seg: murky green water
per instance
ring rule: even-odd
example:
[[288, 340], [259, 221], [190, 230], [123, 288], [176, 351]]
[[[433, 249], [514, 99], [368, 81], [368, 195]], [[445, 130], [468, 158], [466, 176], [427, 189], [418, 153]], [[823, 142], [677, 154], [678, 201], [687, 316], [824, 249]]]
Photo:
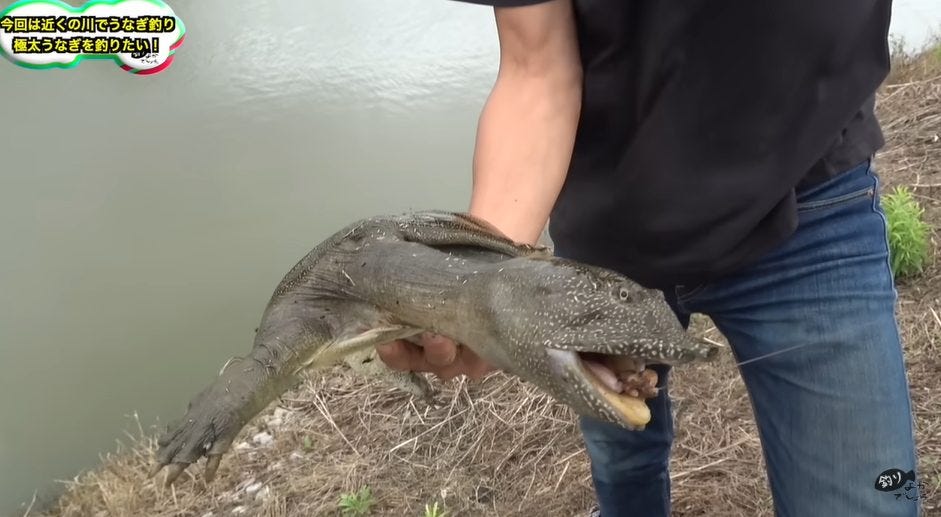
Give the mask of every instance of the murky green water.
[[[212, 377], [227, 357], [247, 351], [264, 305], [280, 277], [314, 244], [355, 218], [416, 208], [465, 208], [470, 188], [470, 166], [477, 116], [495, 72], [497, 46], [489, 9], [445, 1], [395, 0], [240, 2], [178, 0], [170, 3], [187, 25], [187, 39], [171, 69], [154, 77], [134, 77], [105, 62], [87, 62], [72, 71], [28, 71], [0, 61], [0, 322], [0, 515], [28, 502], [35, 489], [47, 490], [92, 464], [135, 424], [130, 417], [136, 410], [145, 426], [180, 415], [190, 397]], [[933, 0], [896, 0], [898, 9], [913, 16], [896, 20], [898, 29], [917, 40], [929, 17], [941, 21], [941, 7]]]

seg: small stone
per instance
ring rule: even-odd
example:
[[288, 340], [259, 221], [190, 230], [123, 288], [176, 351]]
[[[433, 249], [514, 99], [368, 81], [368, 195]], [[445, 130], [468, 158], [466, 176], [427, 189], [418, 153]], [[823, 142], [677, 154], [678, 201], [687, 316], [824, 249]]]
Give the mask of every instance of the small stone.
[[260, 446], [267, 446], [271, 444], [274, 440], [273, 436], [267, 432], [262, 431], [252, 437], [252, 442]]
[[266, 486], [257, 492], [255, 496], [255, 501], [263, 501], [269, 499], [271, 492], [270, 487]]

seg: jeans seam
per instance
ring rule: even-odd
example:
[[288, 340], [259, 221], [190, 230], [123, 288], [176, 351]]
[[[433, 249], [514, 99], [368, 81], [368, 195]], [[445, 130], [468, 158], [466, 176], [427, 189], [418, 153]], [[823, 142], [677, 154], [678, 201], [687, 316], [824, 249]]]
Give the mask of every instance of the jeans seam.
[[[873, 195], [871, 206], [871, 211], [879, 216], [883, 226], [883, 235], [882, 242], [886, 256], [884, 266], [888, 269], [892, 283], [893, 296], [897, 298], [898, 294], [895, 283], [894, 274], [891, 267], [891, 250], [889, 234], [889, 225], [886, 214], [878, 206], [879, 200], [879, 196]], [[874, 185], [872, 189], [877, 192], [880, 184], [878, 177], [873, 174]]]

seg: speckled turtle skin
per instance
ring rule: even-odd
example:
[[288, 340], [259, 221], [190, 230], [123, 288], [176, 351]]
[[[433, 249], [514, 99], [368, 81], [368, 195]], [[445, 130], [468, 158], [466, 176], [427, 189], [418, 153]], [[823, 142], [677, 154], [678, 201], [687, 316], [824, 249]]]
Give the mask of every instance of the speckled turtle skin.
[[426, 330], [453, 338], [501, 370], [531, 382], [576, 412], [631, 428], [594, 388], [577, 358], [576, 351], [629, 356], [650, 363], [678, 364], [711, 358], [717, 349], [693, 339], [682, 328], [659, 292], [647, 289], [612, 271], [554, 257], [543, 247], [516, 244], [484, 222], [465, 214], [445, 212], [419, 212], [410, 214], [372, 218], [356, 222], [325, 240], [295, 265], [279, 284], [266, 307], [249, 356], [228, 362], [218, 377], [192, 400], [185, 415], [159, 439], [155, 472], [170, 464], [166, 482], [170, 483], [190, 464], [207, 455], [206, 478], [211, 481], [220, 458], [245, 424], [277, 397], [297, 384], [304, 369], [328, 367], [390, 340], [412, 337]]

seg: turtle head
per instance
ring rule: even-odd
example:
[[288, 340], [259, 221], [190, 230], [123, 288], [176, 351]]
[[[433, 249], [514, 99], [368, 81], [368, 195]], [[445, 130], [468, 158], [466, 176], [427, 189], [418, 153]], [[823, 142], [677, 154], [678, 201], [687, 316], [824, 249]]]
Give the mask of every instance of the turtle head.
[[517, 341], [526, 355], [517, 359], [522, 363], [521, 376], [542, 387], [581, 414], [606, 420], [631, 428], [642, 427], [650, 417], [644, 401], [617, 392], [615, 379], [625, 372], [615, 370], [618, 364], [637, 372], [649, 363], [675, 365], [713, 358], [719, 349], [693, 338], [680, 323], [660, 291], [648, 289], [613, 271], [555, 257], [547, 258], [516, 258], [501, 263], [501, 281], [491, 283], [492, 305], [502, 308], [493, 314], [509, 342]]
[[680, 323], [660, 291], [646, 288], [614, 271], [556, 257], [544, 258], [513, 258], [500, 264], [500, 281], [491, 283], [493, 306], [501, 308], [500, 315], [508, 326], [516, 327], [530, 339], [537, 338], [541, 346], [558, 350], [583, 353], [626, 356], [647, 362], [673, 365], [712, 358], [717, 349], [692, 337]]

